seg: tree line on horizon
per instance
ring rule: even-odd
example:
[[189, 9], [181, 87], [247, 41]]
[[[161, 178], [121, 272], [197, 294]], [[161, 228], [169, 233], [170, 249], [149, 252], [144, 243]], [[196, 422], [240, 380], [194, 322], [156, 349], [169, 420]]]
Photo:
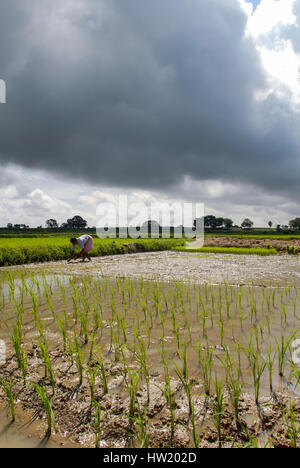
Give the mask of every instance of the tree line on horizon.
[[[204, 229], [213, 231], [216, 230], [248, 229], [253, 228], [254, 224], [252, 220], [248, 218], [244, 219], [240, 226], [234, 224], [233, 220], [229, 218], [217, 217], [213, 215], [208, 215], [204, 217]], [[56, 229], [67, 230], [65, 229], [75, 230], [88, 229], [88, 222], [79, 215], [76, 215], [65, 222], [59, 225], [56, 219], [51, 218], [47, 220], [46, 219], [45, 228], [42, 226], [38, 226], [37, 229]], [[290, 229], [293, 230], [300, 230], [300, 217], [293, 218], [295, 219], [290, 220], [288, 225], [276, 225], [276, 230], [278, 231]], [[24, 224], [17, 224], [7, 223], [7, 229], [16, 230], [23, 230], [30, 229], [28, 225]], [[161, 227], [157, 221], [149, 221], [144, 222], [142, 228], [147, 228], [149, 229], [154, 225]], [[194, 220], [194, 227], [196, 227], [196, 223], [199, 222], [203, 223], [203, 218]], [[273, 226], [273, 222], [271, 220], [267, 223], [270, 230]], [[90, 229], [96, 229], [94, 227]]]

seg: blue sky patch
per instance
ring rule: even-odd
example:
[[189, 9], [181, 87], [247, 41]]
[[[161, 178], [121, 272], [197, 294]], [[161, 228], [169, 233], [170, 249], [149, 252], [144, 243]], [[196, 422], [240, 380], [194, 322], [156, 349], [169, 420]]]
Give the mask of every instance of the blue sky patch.
[[245, 0], [249, 3], [252, 3], [254, 6], [256, 10], [257, 6], [261, 3], [261, 0]]

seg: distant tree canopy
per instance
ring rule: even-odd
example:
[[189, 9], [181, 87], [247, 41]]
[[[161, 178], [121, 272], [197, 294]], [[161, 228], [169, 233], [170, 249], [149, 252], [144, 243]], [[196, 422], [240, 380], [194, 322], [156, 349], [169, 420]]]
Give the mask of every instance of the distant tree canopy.
[[145, 229], [153, 227], [155, 228], [160, 227], [159, 223], [155, 220], [149, 220], [147, 221], [142, 224], [142, 228], [147, 228]]
[[[67, 222], [61, 224], [61, 229], [82, 229], [87, 227], [87, 221], [82, 218], [81, 216], [77, 215], [72, 218], [67, 220]], [[59, 225], [56, 219], [48, 219], [46, 222], [46, 227], [49, 229], [55, 229], [59, 228]]]
[[290, 221], [289, 220], [289, 225], [291, 229], [300, 230], [300, 218], [296, 218], [294, 219]]
[[224, 218], [223, 223], [224, 221], [224, 225], [226, 229], [229, 229], [233, 227], [233, 220], [232, 220], [228, 218]]
[[46, 227], [51, 229], [56, 228], [58, 228], [59, 227], [58, 222], [54, 219], [48, 219], [46, 222]]
[[[212, 215], [208, 215], [204, 217], [204, 228], [213, 230], [216, 229], [224, 229], [224, 228], [228, 229], [232, 228], [233, 224], [233, 222], [231, 219], [227, 218], [218, 217], [218, 218]], [[203, 217], [201, 220], [200, 218], [194, 220], [193, 226], [196, 227], [197, 222], [203, 220]]]
[[253, 227], [254, 223], [249, 218], [245, 218], [241, 225], [242, 228], [245, 229], [249, 229]]
[[81, 216], [77, 215], [72, 218], [67, 220], [67, 223], [65, 223], [61, 226], [67, 227], [73, 229], [83, 229], [87, 227], [87, 221], [82, 218]]
[[16, 224], [8, 223], [7, 225], [7, 229], [11, 229], [20, 230], [29, 229], [29, 225], [23, 224]]

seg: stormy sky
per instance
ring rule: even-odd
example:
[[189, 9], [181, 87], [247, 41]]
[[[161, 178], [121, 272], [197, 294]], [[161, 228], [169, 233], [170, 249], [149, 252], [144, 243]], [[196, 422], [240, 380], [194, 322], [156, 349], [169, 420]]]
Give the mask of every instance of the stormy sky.
[[271, 219], [276, 223], [284, 223], [300, 213], [299, 177], [300, 173], [300, 0], [163, 0], [0, 0], [0, 76], [7, 84], [7, 104], [0, 106], [0, 223], [25, 222], [32, 225], [43, 224], [48, 217], [56, 217], [60, 222], [79, 212], [93, 225], [96, 221], [96, 204], [125, 192], [134, 200], [196, 201], [205, 203], [207, 212], [232, 217], [237, 224], [247, 215], [262, 227]]

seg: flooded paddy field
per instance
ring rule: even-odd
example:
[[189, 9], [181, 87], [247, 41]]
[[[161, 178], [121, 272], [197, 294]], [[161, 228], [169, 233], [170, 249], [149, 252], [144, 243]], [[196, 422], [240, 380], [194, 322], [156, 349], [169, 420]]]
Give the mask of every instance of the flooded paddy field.
[[[300, 322], [299, 259], [292, 257], [255, 257], [170, 253], [160, 253], [100, 258], [90, 264], [68, 264], [59, 262], [45, 265], [3, 269], [0, 278], [0, 310], [1, 318], [0, 339], [6, 344], [6, 361], [0, 368], [0, 403], [5, 421], [0, 419], [0, 446], [5, 435], [18, 434], [25, 444], [35, 441], [57, 445], [98, 447], [170, 447], [259, 446], [289, 447], [299, 444], [300, 400], [300, 377], [297, 365], [296, 341]], [[15, 422], [8, 425], [15, 413]]]
[[18, 272], [23, 270], [27, 272], [38, 272], [43, 268], [49, 273], [80, 276], [87, 274], [94, 276], [141, 278], [158, 281], [189, 281], [199, 283], [218, 284], [225, 281], [229, 283], [238, 285], [252, 282], [257, 285], [267, 285], [271, 282], [279, 284], [294, 283], [300, 284], [300, 259], [296, 256], [280, 255], [264, 257], [252, 255], [211, 254], [201, 253], [189, 253], [165, 251], [166, 252], [154, 252], [135, 254], [128, 254], [120, 256], [94, 257], [91, 263], [87, 262], [83, 264], [79, 261], [75, 261], [68, 264], [64, 261], [46, 263], [42, 265], [38, 264], [2, 268], [0, 274], [5, 271]]

